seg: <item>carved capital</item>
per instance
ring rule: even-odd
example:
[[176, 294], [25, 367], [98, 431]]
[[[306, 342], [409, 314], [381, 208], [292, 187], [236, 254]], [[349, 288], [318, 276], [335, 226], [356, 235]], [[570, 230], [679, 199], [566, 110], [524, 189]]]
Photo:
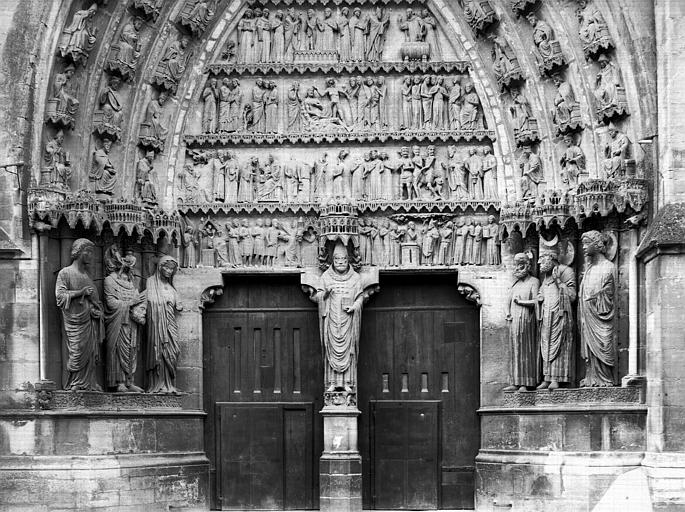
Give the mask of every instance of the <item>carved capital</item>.
[[459, 283], [457, 287], [458, 292], [468, 301], [474, 303], [479, 306], [481, 305], [481, 298], [480, 294], [473, 286], [463, 283]]
[[223, 295], [223, 285], [217, 285], [209, 287], [203, 291], [200, 297], [199, 309], [203, 311], [205, 307], [214, 303], [217, 297]]

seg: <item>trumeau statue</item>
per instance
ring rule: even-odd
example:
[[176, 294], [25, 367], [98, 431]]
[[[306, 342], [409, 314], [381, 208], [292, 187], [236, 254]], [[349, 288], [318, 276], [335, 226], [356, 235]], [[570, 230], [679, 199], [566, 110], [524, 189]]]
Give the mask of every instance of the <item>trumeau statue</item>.
[[96, 31], [92, 25], [92, 19], [97, 11], [97, 4], [93, 3], [88, 9], [76, 11], [69, 26], [63, 29], [58, 45], [58, 53], [64, 58], [68, 58], [78, 65], [80, 63], [85, 66], [89, 54], [96, 42]]
[[69, 154], [63, 149], [64, 135], [63, 130], [58, 130], [54, 137], [46, 145], [44, 156], [45, 166], [41, 172], [41, 186], [52, 185], [65, 189], [69, 188], [70, 181], [72, 174], [71, 162]]
[[139, 292], [133, 275], [136, 259], [130, 252], [122, 257], [117, 246], [113, 245], [106, 251], [105, 264], [108, 274], [104, 281], [105, 325], [107, 354], [106, 361], [106, 383], [108, 388], [114, 388], [119, 392], [142, 392], [142, 389], [134, 384], [139, 344], [139, 327], [145, 323], [147, 305], [145, 292]]
[[548, 247], [543, 242], [538, 263], [541, 276], [539, 293], [537, 298], [539, 303], [540, 341], [542, 364], [543, 381], [536, 389], [557, 389], [560, 383], [571, 383], [573, 379], [572, 371], [574, 362], [574, 337], [575, 325], [573, 319], [573, 304], [576, 298], [576, 279], [575, 272], [569, 267], [559, 262], [559, 251], [558, 244]]
[[539, 381], [540, 347], [538, 339], [538, 324], [536, 312], [538, 302], [539, 280], [531, 275], [531, 264], [530, 259], [525, 253], [519, 253], [514, 258], [514, 282], [511, 287], [507, 307], [506, 319], [509, 323], [511, 359], [510, 385], [504, 391], [515, 390], [524, 391], [537, 385]]
[[580, 284], [578, 316], [580, 328], [581, 354], [586, 364], [585, 376], [580, 383], [581, 387], [614, 386], [614, 369], [617, 359], [615, 324], [616, 305], [615, 300], [615, 265], [606, 258], [606, 237], [598, 231], [588, 231], [580, 237], [586, 259], [586, 267]]
[[117, 172], [112, 163], [109, 156], [112, 144], [112, 140], [107, 137], [103, 137], [102, 142], [102, 147], [94, 152], [92, 166], [88, 176], [93, 191], [97, 193], [103, 193], [108, 195], [112, 195], [117, 182]]
[[100, 360], [101, 344], [105, 335], [102, 304], [99, 299], [97, 290], [88, 272], [94, 257], [94, 244], [89, 240], [82, 238], [73, 242], [71, 250], [71, 265], [62, 269], [57, 275], [55, 292], [57, 305], [62, 311], [68, 360], [66, 368], [69, 374], [65, 390], [103, 391], [97, 382], [95, 368]]
[[378, 273], [371, 271], [358, 274], [349, 263], [348, 249], [339, 241], [333, 252], [333, 263], [320, 277], [313, 274], [302, 274], [302, 284], [307, 290], [312, 301], [318, 304], [320, 335], [325, 361], [325, 385], [328, 392], [339, 391], [355, 394], [357, 382], [357, 360], [359, 352], [359, 339], [363, 304], [378, 287]]
[[146, 330], [147, 334], [147, 355], [146, 359], [147, 391], [154, 393], [178, 393], [176, 386], [176, 371], [178, 359], [180, 352], [178, 324], [176, 318], [177, 312], [182, 311], [182, 307], [178, 300], [178, 294], [173, 285], [173, 277], [177, 270], [178, 266], [177, 260], [170, 256], [162, 256], [157, 263], [157, 269], [154, 275], [148, 278], [146, 287], [147, 305]]

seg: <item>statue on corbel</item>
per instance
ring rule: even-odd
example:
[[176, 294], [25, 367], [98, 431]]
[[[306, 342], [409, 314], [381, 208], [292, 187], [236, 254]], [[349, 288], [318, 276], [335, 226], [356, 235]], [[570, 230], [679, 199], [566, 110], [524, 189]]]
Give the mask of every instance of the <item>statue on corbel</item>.
[[596, 77], [594, 95], [597, 102], [596, 113], [599, 121], [605, 123], [613, 118], [618, 118], [623, 117], [629, 114], [627, 103], [625, 87], [623, 87], [619, 69], [606, 54], [601, 54], [598, 59], [600, 69]]
[[93, 113], [93, 118], [94, 132], [101, 138], [107, 136], [110, 140], [115, 141], [121, 136], [121, 124], [123, 120], [123, 105], [120, 97], [119, 90], [121, 86], [121, 78], [118, 76], [110, 76], [106, 88], [100, 95], [98, 101], [100, 108]]
[[598, 54], [602, 54], [607, 52], [613, 48], [614, 44], [608, 29], [608, 26], [603, 16], [597, 7], [593, 5], [587, 0], [579, 0], [579, 6], [576, 13], [579, 23], [579, 37], [583, 46], [583, 50], [587, 60], [594, 59]]
[[562, 78], [560, 74], [556, 73], [552, 76], [557, 92], [554, 98], [554, 107], [551, 112], [551, 116], [555, 127], [555, 135], [560, 135], [581, 130], [583, 126], [580, 109], [580, 105], [576, 98], [570, 83]]
[[163, 55], [158, 64], [151, 81], [152, 84], [162, 91], [167, 91], [168, 93], [175, 94], [180, 80], [183, 76], [193, 54], [192, 50], [188, 48], [190, 40], [187, 36], [182, 36], [179, 40], [172, 42], [165, 50]]
[[46, 114], [46, 123], [49, 123], [58, 128], [73, 130], [75, 123], [75, 118], [78, 113], [80, 103], [77, 98], [78, 94], [78, 86], [72, 82], [76, 67], [73, 63], [68, 63], [65, 67], [63, 72], [55, 74], [53, 85], [53, 96], [47, 102], [45, 116]]
[[493, 69], [498, 83], [502, 89], [507, 89], [522, 81], [524, 77], [522, 69], [514, 52], [504, 36], [499, 35], [490, 37], [493, 42], [492, 56], [493, 60]]
[[545, 21], [538, 18], [535, 13], [532, 12], [527, 14], [526, 18], [533, 27], [533, 41], [537, 50], [536, 55], [538, 63], [538, 67], [542, 75], [546, 75], [552, 71], [566, 65], [566, 60], [561, 49], [560, 43], [554, 36], [554, 32], [550, 24]]
[[530, 145], [540, 140], [538, 128], [538, 121], [533, 115], [531, 106], [527, 98], [517, 90], [511, 90], [513, 105], [509, 108], [514, 122], [514, 135], [518, 146]]
[[356, 407], [357, 373], [358, 354], [360, 350], [359, 341], [363, 306], [373, 294], [379, 291], [377, 270], [367, 270], [359, 274], [350, 264], [351, 258], [348, 247], [338, 240], [332, 251], [332, 260], [329, 267], [320, 275], [313, 273], [303, 273], [301, 279], [302, 287], [312, 301], [318, 304], [320, 336], [324, 358], [325, 406], [349, 406]]
[[119, 37], [118, 42], [113, 44], [108, 58], [105, 64], [105, 70], [118, 75], [125, 81], [133, 81], [135, 74], [137, 62], [140, 55], [141, 49], [139, 40], [144, 21], [142, 17], [137, 16], [132, 18], [125, 24]]
[[92, 20], [97, 11], [97, 4], [93, 3], [89, 8], [75, 12], [69, 25], [63, 29], [57, 48], [60, 56], [71, 61], [76, 65], [81, 65], [85, 66], [90, 52], [95, 45], [97, 39], [96, 34], [96, 30], [93, 26]]
[[498, 21], [498, 17], [489, 0], [459, 0], [460, 4], [463, 8], [464, 18], [471, 27], [473, 31], [477, 34], [482, 32]]
[[145, 112], [144, 120], [140, 125], [138, 142], [141, 147], [151, 149], [155, 151], [164, 151], [165, 140], [168, 134], [168, 130], [166, 122], [163, 118], [163, 108], [168, 98], [168, 93], [165, 91], [161, 91], [156, 98], [151, 98], [148, 103]]
[[216, 14], [218, 0], [186, 0], [183, 6], [178, 20], [181, 25], [188, 28], [195, 37], [200, 37], [207, 27], [209, 23], [213, 20]]

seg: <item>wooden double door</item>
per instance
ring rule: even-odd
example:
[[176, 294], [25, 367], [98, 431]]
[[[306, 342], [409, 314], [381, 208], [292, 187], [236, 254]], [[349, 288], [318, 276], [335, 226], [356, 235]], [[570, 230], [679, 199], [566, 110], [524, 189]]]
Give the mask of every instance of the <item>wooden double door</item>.
[[[381, 276], [381, 292], [368, 303], [363, 312], [359, 367], [359, 438], [363, 464], [363, 499], [365, 508], [400, 509], [473, 508], [473, 465], [478, 446], [478, 312], [456, 292], [455, 276]], [[224, 295], [206, 310], [204, 320], [204, 394], [207, 417], [205, 438], [214, 473], [211, 504], [218, 509], [318, 509], [318, 462], [322, 449], [322, 360], [316, 308], [299, 289], [299, 275], [275, 276], [233, 276], [227, 280]]]

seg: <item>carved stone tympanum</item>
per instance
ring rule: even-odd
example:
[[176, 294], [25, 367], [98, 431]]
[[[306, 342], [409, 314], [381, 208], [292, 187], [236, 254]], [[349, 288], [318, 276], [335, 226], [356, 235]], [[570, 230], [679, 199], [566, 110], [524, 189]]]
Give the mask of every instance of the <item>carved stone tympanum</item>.
[[69, 374], [64, 390], [89, 390], [102, 391], [101, 386], [97, 383], [96, 366], [100, 359], [101, 345], [105, 335], [103, 311], [103, 307], [98, 297], [98, 292], [88, 272], [94, 257], [94, 244], [89, 240], [82, 238], [73, 242], [70, 255], [72, 263], [58, 272], [55, 286], [56, 302], [62, 313], [66, 346], [68, 357], [66, 369]]
[[615, 382], [614, 374], [617, 358], [617, 352], [614, 317], [616, 313], [615, 292], [615, 265], [606, 258], [607, 245], [605, 236], [598, 231], [588, 231], [582, 235], [581, 240], [586, 260], [586, 266], [580, 286], [579, 297], [578, 317], [580, 328], [581, 354], [586, 364], [585, 376], [581, 381], [580, 387], [613, 386]]

